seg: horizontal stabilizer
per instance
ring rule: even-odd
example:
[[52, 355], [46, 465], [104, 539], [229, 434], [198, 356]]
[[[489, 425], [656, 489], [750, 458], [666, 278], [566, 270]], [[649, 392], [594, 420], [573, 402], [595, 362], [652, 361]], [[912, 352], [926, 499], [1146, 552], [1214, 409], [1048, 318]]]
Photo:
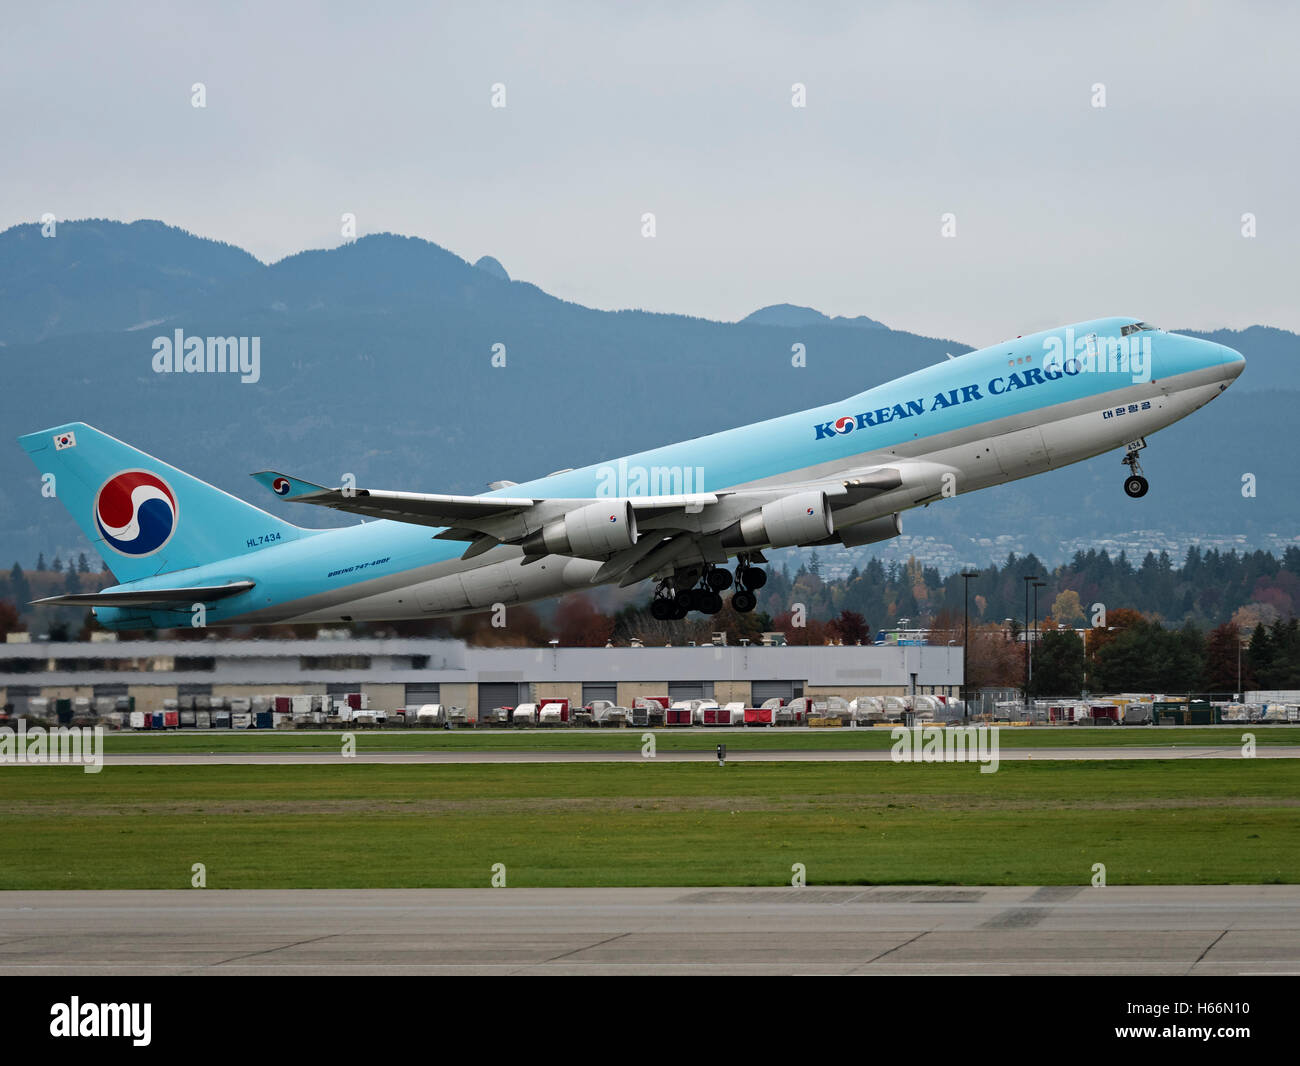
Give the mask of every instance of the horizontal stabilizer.
[[108, 607], [152, 607], [167, 608], [199, 602], [209, 602], [226, 598], [254, 588], [254, 582], [245, 580], [214, 586], [194, 586], [182, 588], [160, 588], [140, 590], [128, 590], [54, 596], [33, 601], [33, 605]]

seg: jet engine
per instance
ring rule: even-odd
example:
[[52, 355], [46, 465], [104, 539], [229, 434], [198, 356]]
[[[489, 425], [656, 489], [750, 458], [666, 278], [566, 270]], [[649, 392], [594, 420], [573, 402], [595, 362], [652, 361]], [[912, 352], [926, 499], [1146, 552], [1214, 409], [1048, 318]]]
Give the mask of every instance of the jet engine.
[[549, 554], [589, 557], [604, 556], [630, 547], [636, 543], [638, 536], [634, 511], [628, 499], [611, 499], [580, 507], [546, 524], [519, 542], [526, 556], [541, 556]]
[[856, 547], [889, 539], [901, 534], [901, 519], [899, 514], [895, 513], [874, 519], [839, 528], [836, 530], [839, 542], [846, 547]]
[[723, 547], [753, 547], [760, 546], [783, 547], [820, 542], [831, 535], [835, 526], [825, 492], [813, 491], [793, 495], [765, 504], [759, 509], [745, 516], [722, 533]]

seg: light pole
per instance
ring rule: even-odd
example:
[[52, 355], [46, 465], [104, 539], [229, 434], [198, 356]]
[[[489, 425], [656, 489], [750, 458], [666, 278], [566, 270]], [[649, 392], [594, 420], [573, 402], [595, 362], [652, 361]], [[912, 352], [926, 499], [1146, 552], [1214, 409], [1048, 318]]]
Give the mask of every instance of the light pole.
[[969, 633], [969, 579], [979, 577], [979, 571], [971, 569], [964, 569], [961, 573], [964, 583], [964, 625], [963, 648], [963, 679], [962, 683], [963, 719], [969, 719], [968, 659]]
[[1023, 636], [1025, 644], [1025, 664], [1024, 703], [1027, 712], [1029, 697], [1030, 660], [1029, 633], [1030, 591], [1031, 583], [1037, 578], [1033, 575], [1025, 575], [1023, 579], [1025, 583], [1025, 608], [1023, 616]]
[[[1038, 631], [1038, 590], [1046, 586], [1046, 582], [1036, 581], [1033, 582], [1034, 595], [1033, 598], [1034, 603], [1033, 608], [1034, 629], [1033, 627], [1034, 646], [1036, 646]], [[1037, 648], [1031, 645], [1031, 652], [1029, 662], [1029, 679], [1032, 683], [1032, 664], [1033, 652]]]
[[1249, 640], [1244, 640], [1239, 629], [1237, 636], [1237, 687], [1236, 698], [1238, 702], [1244, 702], [1244, 692], [1242, 688], [1242, 649], [1249, 646]]

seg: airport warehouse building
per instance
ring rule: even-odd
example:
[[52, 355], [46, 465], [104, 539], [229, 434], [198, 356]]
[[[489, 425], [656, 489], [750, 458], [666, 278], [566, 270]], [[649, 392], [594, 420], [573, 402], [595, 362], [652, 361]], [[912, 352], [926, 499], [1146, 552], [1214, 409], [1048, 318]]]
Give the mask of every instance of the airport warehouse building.
[[910, 692], [958, 695], [961, 682], [961, 646], [898, 645], [837, 647], [739, 646], [483, 648], [451, 640], [403, 639], [319, 639], [315, 640], [96, 641], [81, 643], [7, 643], [0, 646], [0, 695], [13, 714], [25, 714], [30, 699], [133, 698], [136, 709], [161, 710], [165, 700], [187, 696], [250, 698], [261, 695], [364, 694], [368, 707], [394, 711], [409, 705], [438, 703], [466, 708], [472, 719], [497, 707], [563, 697], [578, 706], [605, 699], [630, 708], [637, 697], [667, 696], [672, 701], [700, 698], [756, 706], [773, 697], [903, 695]]

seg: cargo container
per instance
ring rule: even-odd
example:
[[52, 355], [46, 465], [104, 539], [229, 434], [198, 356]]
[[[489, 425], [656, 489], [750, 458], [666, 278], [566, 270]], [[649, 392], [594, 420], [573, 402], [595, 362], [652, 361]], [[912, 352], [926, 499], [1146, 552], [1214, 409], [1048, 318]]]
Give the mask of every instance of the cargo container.
[[232, 729], [249, 729], [252, 725], [252, 715], [248, 712], [239, 712], [231, 711], [229, 712], [215, 712], [229, 715], [229, 723]]
[[148, 719], [144, 712], [138, 711], [133, 711], [129, 713], [129, 726], [133, 729], [144, 729], [148, 728]]
[[882, 712], [886, 721], [895, 722], [901, 721], [903, 714], [909, 710], [905, 698], [897, 696], [885, 696], [883, 700]]
[[292, 714], [294, 710], [292, 697], [284, 696], [274, 696], [274, 712], [281, 714]]
[[194, 711], [195, 723], [195, 727], [201, 729], [210, 729], [212, 724], [210, 711]]
[[773, 724], [790, 725], [801, 725], [813, 714], [821, 714], [825, 707], [824, 703], [817, 702], [808, 697], [796, 697], [784, 705], [774, 710], [772, 718]]
[[164, 712], [160, 711], [155, 711], [150, 713], [150, 728], [154, 730], [160, 730], [165, 727]]
[[165, 728], [178, 728], [180, 723], [179, 720], [179, 712], [175, 710], [166, 710], [162, 712], [163, 718], [163, 724]]
[[272, 712], [264, 710], [253, 713], [253, 716], [256, 729], [272, 729], [274, 724]]
[[227, 710], [218, 710], [216, 711], [204, 712], [210, 714], [211, 727], [218, 729], [227, 729], [231, 727], [231, 712]]
[[560, 715], [559, 721], [563, 723], [568, 723], [570, 719], [570, 713], [569, 700], [566, 698], [549, 698], [541, 700], [541, 707], [544, 712], [549, 707], [558, 707]]
[[692, 710], [688, 707], [676, 706], [671, 706], [666, 712], [666, 724], [669, 726], [691, 726], [693, 718]]
[[562, 725], [567, 717], [567, 712], [564, 706], [556, 702], [543, 703], [539, 708], [537, 720], [539, 725], [554, 726]]
[[446, 720], [442, 704], [424, 704], [422, 705], [408, 705], [405, 709], [404, 717], [408, 724], [414, 724], [422, 726], [435, 727], [444, 725]]
[[1124, 725], [1148, 725], [1152, 723], [1152, 705], [1148, 703], [1131, 702], [1123, 708], [1122, 720]]
[[765, 706], [758, 708], [745, 708], [743, 718], [745, 727], [756, 726], [770, 726], [774, 725], [776, 711], [772, 707]]
[[198, 713], [193, 710], [177, 711], [178, 716], [179, 726], [183, 728], [188, 727], [194, 727], [196, 723], [196, 714]]
[[537, 719], [537, 706], [533, 703], [522, 703], [513, 709], [509, 719], [512, 725], [525, 727], [535, 724]]

